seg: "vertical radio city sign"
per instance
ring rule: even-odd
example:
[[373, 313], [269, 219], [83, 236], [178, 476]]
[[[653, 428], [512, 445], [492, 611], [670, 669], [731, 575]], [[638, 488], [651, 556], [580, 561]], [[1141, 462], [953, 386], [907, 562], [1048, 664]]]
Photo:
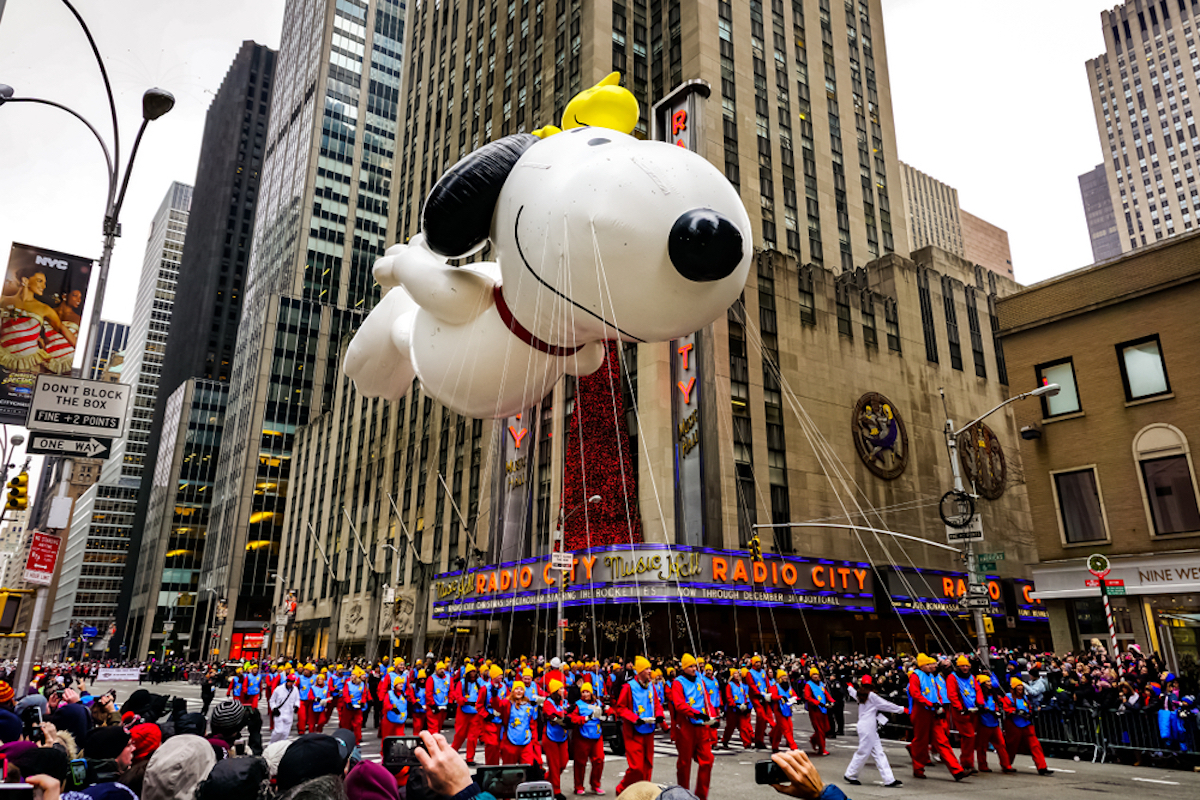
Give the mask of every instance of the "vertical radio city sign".
[[[696, 546], [704, 544], [704, 503], [701, 434], [701, 381], [699, 345], [704, 332], [696, 332], [670, 342], [672, 417], [674, 428], [674, 470], [676, 543]], [[701, 115], [702, 102], [712, 93], [709, 85], [700, 79], [681, 84], [652, 108], [652, 138], [689, 149], [703, 155]]]

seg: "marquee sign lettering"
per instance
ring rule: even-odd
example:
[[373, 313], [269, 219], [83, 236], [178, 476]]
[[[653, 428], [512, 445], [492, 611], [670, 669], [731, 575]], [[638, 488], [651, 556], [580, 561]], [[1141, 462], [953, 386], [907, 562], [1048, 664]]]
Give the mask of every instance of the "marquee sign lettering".
[[571, 569], [561, 574], [551, 568], [548, 556], [438, 576], [433, 583], [435, 618], [550, 607], [557, 602], [561, 578], [565, 605], [602, 601], [621, 602], [668, 602], [676, 600], [703, 603], [874, 611], [874, 580], [870, 564], [774, 555], [756, 563], [746, 552], [695, 547], [642, 544], [576, 551]]

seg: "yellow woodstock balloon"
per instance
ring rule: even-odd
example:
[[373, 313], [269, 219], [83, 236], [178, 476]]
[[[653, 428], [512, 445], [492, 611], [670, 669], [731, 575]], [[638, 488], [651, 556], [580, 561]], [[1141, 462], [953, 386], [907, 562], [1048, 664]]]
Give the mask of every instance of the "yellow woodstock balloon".
[[620, 86], [620, 72], [612, 72], [594, 86], [581, 92], [571, 99], [563, 113], [561, 129], [551, 125], [533, 131], [533, 135], [544, 138], [567, 129], [588, 126], [602, 127], [628, 134], [632, 133], [637, 124], [639, 110], [636, 98], [626, 89]]

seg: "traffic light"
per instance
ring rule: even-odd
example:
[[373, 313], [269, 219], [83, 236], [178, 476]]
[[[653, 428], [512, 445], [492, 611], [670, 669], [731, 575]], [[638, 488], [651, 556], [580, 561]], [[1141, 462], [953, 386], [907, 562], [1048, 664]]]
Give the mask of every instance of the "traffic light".
[[760, 562], [764, 560], [763, 558], [761, 542], [758, 533], [754, 532], [750, 540], [750, 549], [752, 561]]
[[5, 509], [18, 511], [26, 509], [28, 505], [28, 474], [22, 471], [7, 484], [8, 491]]
[[20, 608], [21, 598], [20, 594], [3, 591], [0, 595], [0, 634], [11, 634], [15, 628]]

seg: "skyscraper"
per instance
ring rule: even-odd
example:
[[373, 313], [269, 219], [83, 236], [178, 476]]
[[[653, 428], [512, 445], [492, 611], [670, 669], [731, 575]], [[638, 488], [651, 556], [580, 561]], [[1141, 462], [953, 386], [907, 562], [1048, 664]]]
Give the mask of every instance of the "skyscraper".
[[1096, 168], [1078, 177], [1094, 263], [1121, 255], [1121, 237], [1118, 229], [1104, 164], [1098, 164]]
[[[174, 460], [176, 431], [164, 443], [163, 426], [168, 404], [178, 389], [192, 377], [225, 383], [229, 381], [260, 188], [276, 53], [267, 47], [248, 40], [241, 45], [206, 113], [187, 239], [180, 263], [177, 294], [189, 300], [175, 306], [148, 443], [147, 472], [165, 485], [175, 482], [179, 475], [163, 474], [153, 463], [162, 452], [168, 461]], [[196, 515], [207, 517], [212, 499], [211, 473], [202, 476], [190, 462], [188, 483], [194, 496], [181, 506], [196, 509], [174, 523], [189, 534], [187, 547], [159, 548], [160, 541], [143, 541], [147, 531], [158, 536], [163, 526], [148, 524], [152, 491], [140, 492], [131, 544], [130, 573], [137, 577], [123, 588], [120, 619], [130, 625], [128, 641], [139, 644], [133, 654], [145, 658], [152, 640], [145, 621], [155, 613], [146, 603], [158, 604], [158, 625], [151, 625], [155, 642], [163, 640], [162, 622], [171, 614], [176, 640], [189, 641], [191, 615], [196, 611], [199, 570], [204, 548], [204, 526], [197, 524]], [[210, 416], [209, 390], [185, 395], [206, 399], [205, 420]], [[203, 467], [216, 471], [216, 446], [209, 441], [213, 451]], [[160, 592], [144, 589], [165, 576], [170, 579]], [[156, 556], [176, 553], [169, 565]], [[189, 407], [180, 412], [185, 423], [192, 416]], [[133, 586], [144, 587], [135, 599]], [[205, 437], [220, 436], [205, 428]], [[220, 406], [223, 413], [225, 396], [222, 391]]]
[[246, 635], [258, 636], [269, 619], [276, 586], [283, 517], [296, 429], [332, 405], [341, 343], [379, 296], [370, 269], [393, 235], [387, 212], [393, 169], [405, 5], [397, 0], [288, 0], [276, 71], [252, 253], [230, 377], [229, 405], [214, 491], [213, 523], [205, 553], [201, 588], [220, 593], [230, 610], [220, 646], [254, 656], [258, 646], [243, 647]]
[[1111, 204], [1119, 231], [1121, 252], [1126, 252], [1180, 232], [1193, 229], [1200, 204], [1200, 192], [1195, 175], [1200, 138], [1190, 100], [1199, 94], [1200, 57], [1196, 50], [1197, 7], [1193, 4], [1132, 0], [1100, 14], [1106, 52], [1086, 62]]
[[50, 619], [48, 642], [52, 648], [61, 644], [74, 622], [106, 629], [117, 620], [119, 597], [124, 580], [138, 494], [143, 482], [148, 440], [165, 353], [192, 199], [192, 186], [173, 182], [152, 221], [134, 306], [134, 315], [120, 381], [134, 388], [123, 438], [115, 441], [112, 454], [101, 468], [100, 479], [76, 500]]
[[1013, 269], [1007, 232], [1000, 228], [966, 211], [960, 206], [957, 189], [903, 162], [900, 162], [905, 215], [908, 221], [912, 251], [916, 251], [928, 245], [933, 245], [1008, 278], [1013, 278]]
[[111, 355], [126, 348], [130, 331], [130, 325], [101, 319], [95, 340], [92, 362], [89, 374], [83, 377], [92, 380], [101, 380], [106, 369]]

